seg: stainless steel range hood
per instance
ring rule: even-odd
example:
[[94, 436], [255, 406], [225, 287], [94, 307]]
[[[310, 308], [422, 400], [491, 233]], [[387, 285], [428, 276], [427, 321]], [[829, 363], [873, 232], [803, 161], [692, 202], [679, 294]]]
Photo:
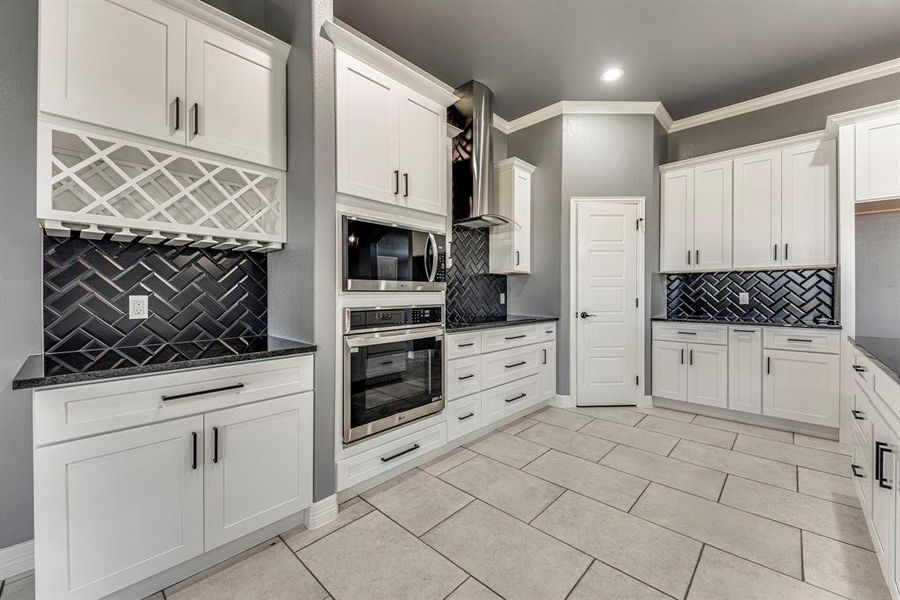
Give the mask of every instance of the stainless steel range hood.
[[499, 210], [493, 188], [492, 130], [492, 91], [480, 82], [471, 81], [454, 90], [460, 100], [448, 108], [448, 121], [463, 131], [453, 140], [453, 224], [471, 228], [520, 228], [513, 220]]

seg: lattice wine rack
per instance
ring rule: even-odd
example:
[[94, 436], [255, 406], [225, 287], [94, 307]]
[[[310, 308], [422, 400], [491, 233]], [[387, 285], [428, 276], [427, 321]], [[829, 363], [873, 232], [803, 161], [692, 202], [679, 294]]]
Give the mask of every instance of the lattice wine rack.
[[76, 230], [81, 238], [98, 239], [110, 234], [113, 241], [137, 240], [152, 244], [183, 245], [264, 252], [280, 249], [285, 239], [284, 172], [249, 166], [136, 141], [133, 137], [117, 139], [108, 134], [39, 120], [37, 217], [44, 229], [52, 236], [69, 236]]

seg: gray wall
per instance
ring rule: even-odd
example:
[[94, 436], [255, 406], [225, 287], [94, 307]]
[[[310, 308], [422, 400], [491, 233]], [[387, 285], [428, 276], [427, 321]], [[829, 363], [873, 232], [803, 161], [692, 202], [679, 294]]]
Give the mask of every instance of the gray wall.
[[41, 351], [41, 250], [42, 234], [35, 217], [35, 204], [37, 68], [37, 1], [0, 1], [0, 549], [33, 538], [31, 394], [26, 391], [12, 392], [10, 382], [27, 355]]
[[670, 134], [668, 138], [668, 161], [676, 161], [734, 148], [824, 129], [827, 116], [900, 98], [900, 74], [894, 74], [760, 110]]
[[856, 246], [856, 333], [861, 336], [893, 337], [900, 338], [900, 212], [856, 216], [855, 236]]

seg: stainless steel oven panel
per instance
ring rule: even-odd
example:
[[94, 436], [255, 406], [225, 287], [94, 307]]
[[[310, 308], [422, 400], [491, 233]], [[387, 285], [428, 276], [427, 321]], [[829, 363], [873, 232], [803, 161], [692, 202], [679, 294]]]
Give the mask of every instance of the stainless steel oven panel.
[[[345, 291], [446, 291], [446, 282], [433, 281], [406, 281], [372, 280], [345, 279]], [[435, 261], [435, 265], [433, 269], [435, 273], [431, 275], [432, 280], [436, 273], [437, 261]]]
[[377, 420], [351, 429], [350, 403], [351, 399], [351, 350], [358, 347], [433, 337], [441, 339], [443, 349], [444, 329], [439, 327], [431, 327], [426, 329], [404, 332], [393, 331], [358, 334], [345, 337], [343, 364], [343, 444], [349, 444], [404, 423], [410, 422], [428, 415], [441, 412], [445, 406], [445, 391], [446, 381], [442, 381], [441, 399], [413, 409]]
[[344, 308], [343, 333], [346, 335], [355, 335], [379, 331], [419, 329], [429, 327], [434, 328], [439, 326], [443, 330], [445, 323], [445, 313], [443, 305], [427, 305], [415, 305], [396, 307], [387, 306], [383, 307], [384, 310], [407, 309], [429, 309], [440, 310], [441, 314], [441, 318], [440, 322], [416, 324], [407, 324], [385, 327], [380, 327], [364, 329], [359, 329], [351, 332], [350, 325], [351, 325], [350, 316], [352, 312], [360, 310], [359, 308]]

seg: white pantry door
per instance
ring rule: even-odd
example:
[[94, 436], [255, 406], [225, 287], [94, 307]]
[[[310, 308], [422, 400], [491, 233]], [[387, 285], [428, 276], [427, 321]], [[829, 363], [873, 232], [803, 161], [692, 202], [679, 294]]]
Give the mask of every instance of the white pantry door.
[[621, 405], [636, 405], [638, 397], [638, 310], [637, 306], [638, 260], [637, 205], [597, 201], [579, 203], [577, 208], [576, 307], [579, 316], [576, 320], [576, 403], [580, 406]]

